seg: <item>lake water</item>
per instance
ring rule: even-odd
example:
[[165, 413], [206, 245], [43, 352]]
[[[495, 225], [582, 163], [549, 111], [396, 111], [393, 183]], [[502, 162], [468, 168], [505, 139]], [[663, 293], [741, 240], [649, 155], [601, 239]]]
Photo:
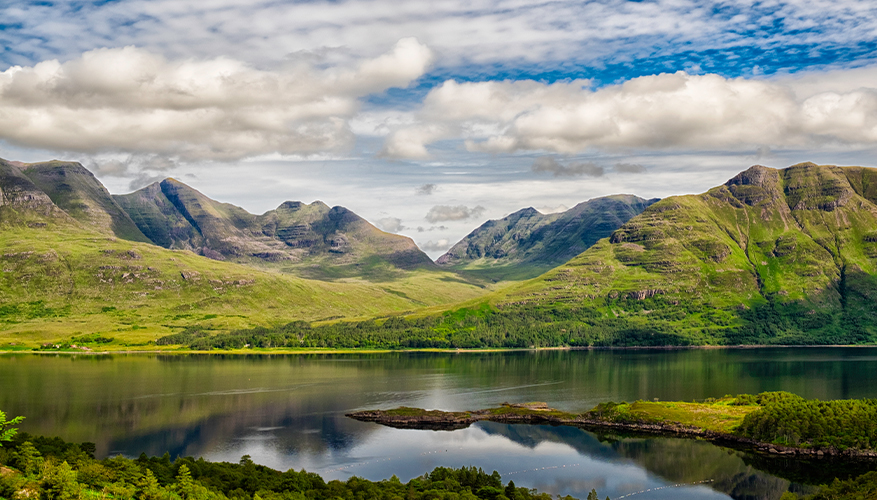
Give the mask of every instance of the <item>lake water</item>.
[[[0, 356], [0, 408], [10, 416], [26, 415], [21, 431], [97, 443], [97, 454], [201, 456], [211, 460], [238, 461], [245, 453], [260, 463], [281, 470], [292, 468], [317, 472], [328, 480], [358, 476], [379, 481], [394, 474], [404, 481], [439, 467], [479, 466], [519, 485], [583, 499], [592, 488], [613, 499], [648, 489], [630, 499], [776, 499], [786, 490], [801, 491], [834, 475], [831, 463], [802, 464], [780, 459], [768, 459], [694, 440], [601, 435], [574, 428], [481, 423], [460, 431], [397, 430], [344, 417], [351, 410], [408, 406], [454, 410], [476, 409], [508, 402], [544, 401], [554, 408], [570, 411], [588, 410], [599, 402], [643, 399], [692, 400], [731, 394], [783, 390], [819, 399], [877, 397], [877, 348], [750, 349], [503, 352], [499, 353], [404, 353], [345, 355], [235, 356], [219, 355], [116, 355], [108, 356], [9, 354]], [[837, 469], [847, 473], [854, 469], [842, 463]]]

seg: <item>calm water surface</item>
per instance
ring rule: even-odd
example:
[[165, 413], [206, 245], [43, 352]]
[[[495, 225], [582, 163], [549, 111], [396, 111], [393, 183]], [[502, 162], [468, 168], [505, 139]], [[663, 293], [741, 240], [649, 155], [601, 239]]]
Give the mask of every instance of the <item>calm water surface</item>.
[[596, 434], [569, 427], [515, 426], [485, 422], [457, 432], [398, 430], [344, 418], [350, 410], [405, 406], [458, 410], [495, 406], [502, 402], [547, 401], [551, 407], [571, 411], [585, 411], [599, 402], [643, 399], [690, 400], [780, 389], [819, 399], [877, 397], [877, 348], [796, 348], [792, 349], [582, 351], [422, 354], [248, 356], [172, 355], [56, 356], [21, 354], [0, 356], [0, 407], [10, 415], [26, 415], [23, 431], [97, 443], [98, 454], [200, 456], [213, 460], [236, 461], [246, 453], [258, 462], [280, 470], [305, 468], [329, 479], [344, 479], [352, 475], [378, 480], [396, 474], [404, 481], [440, 466], [473, 465], [500, 472], [505, 480], [557, 494], [585, 497], [592, 487], [613, 498], [645, 490], [631, 499], [777, 499], [785, 491], [807, 489], [807, 483], [834, 476], [830, 467], [769, 460], [698, 441]]

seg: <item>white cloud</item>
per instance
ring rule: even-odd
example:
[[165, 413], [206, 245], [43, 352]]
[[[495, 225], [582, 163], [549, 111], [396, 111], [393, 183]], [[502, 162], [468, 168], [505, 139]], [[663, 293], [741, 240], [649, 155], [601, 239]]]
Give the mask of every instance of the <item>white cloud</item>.
[[360, 97], [392, 87], [405, 86], [424, 72], [433, 58], [429, 48], [408, 37], [384, 55], [352, 65], [323, 68], [300, 61], [275, 71], [258, 70], [243, 62], [222, 57], [205, 60], [171, 60], [136, 47], [92, 50], [65, 64], [53, 59], [28, 67], [13, 66], [0, 74], [0, 138], [15, 145], [61, 151], [90, 153], [117, 152], [170, 155], [186, 160], [203, 159], [232, 160], [266, 154], [313, 154], [348, 150], [354, 139], [347, 122], [358, 110]]
[[335, 61], [351, 57], [372, 57], [397, 40], [413, 34], [438, 51], [450, 65], [465, 61], [476, 63], [514, 60], [534, 62], [595, 60], [618, 53], [616, 60], [665, 54], [668, 47], [727, 48], [741, 45], [772, 48], [785, 43], [830, 45], [872, 40], [877, 24], [874, 7], [864, 0], [813, 0], [806, 2], [759, 2], [752, 0], [726, 0], [717, 8], [702, 0], [657, 0], [653, 2], [583, 2], [576, 0], [525, 3], [518, 0], [437, 0], [428, 3], [381, 0], [278, 2], [271, 0], [224, 0], [220, 2], [180, 2], [176, 0], [120, 0], [111, 2], [5, 2], [0, 11], [5, 27], [0, 33], [0, 45], [22, 65], [30, 53], [41, 59], [72, 56], [95, 47], [136, 44], [160, 53], [208, 58], [224, 55], [255, 62], [270, 62], [289, 54], [325, 54], [327, 47], [336, 49], [331, 55]]
[[375, 223], [375, 225], [384, 231], [392, 233], [396, 233], [406, 228], [402, 223], [401, 219], [392, 217], [383, 217], [385, 218], [378, 219]]
[[464, 205], [451, 206], [449, 205], [436, 205], [429, 210], [425, 218], [428, 222], [433, 223], [448, 221], [457, 221], [478, 218], [485, 212], [485, 208], [481, 206], [470, 208]]
[[[841, 71], [822, 83], [819, 93], [801, 95], [788, 81], [727, 78], [716, 75], [694, 75], [678, 72], [636, 78], [620, 84], [592, 90], [580, 81], [547, 84], [530, 81], [517, 81], [460, 83], [449, 81], [431, 91], [425, 99], [418, 124], [398, 130], [388, 138], [387, 144], [405, 143], [406, 151], [415, 151], [420, 158], [428, 153], [426, 147], [434, 138], [419, 132], [423, 130], [468, 130], [501, 130], [498, 134], [477, 136], [460, 134], [471, 152], [510, 153], [525, 150], [540, 150], [571, 154], [593, 149], [610, 151], [624, 149], [750, 150], [762, 147], [808, 147], [831, 144], [877, 145], [877, 89], [863, 87], [841, 91], [826, 90], [843, 75]], [[560, 175], [573, 172], [555, 168], [547, 170]], [[813, 82], [807, 82], [807, 88], [818, 88]], [[537, 164], [534, 169], [545, 170]]]
[[421, 249], [426, 252], [443, 252], [449, 249], [451, 245], [448, 239], [440, 239], [436, 241], [430, 240], [420, 245]]

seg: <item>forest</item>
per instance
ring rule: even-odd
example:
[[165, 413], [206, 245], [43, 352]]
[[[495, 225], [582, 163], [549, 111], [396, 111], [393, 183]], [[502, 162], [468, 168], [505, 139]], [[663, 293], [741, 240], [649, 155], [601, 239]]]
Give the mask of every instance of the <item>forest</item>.
[[[134, 460], [118, 456], [99, 460], [94, 458], [95, 446], [91, 443], [70, 443], [58, 438], [16, 434], [0, 427], [0, 432], [8, 438], [0, 447], [0, 500], [10, 500], [23, 498], [68, 500], [95, 498], [131, 500], [135, 499], [152, 500], [367, 500], [555, 500], [550, 494], [516, 486], [512, 480], [505, 484], [497, 472], [488, 473], [477, 467], [439, 468], [403, 483], [394, 475], [386, 480], [372, 481], [354, 476], [344, 481], [325, 481], [319, 474], [292, 470], [282, 472], [254, 463], [249, 456], [243, 456], [238, 463], [212, 462], [191, 457], [147, 457], [144, 453]], [[877, 492], [877, 471], [843, 481], [836, 480], [813, 495], [802, 497], [789, 492], [784, 493], [781, 500], [853, 500], [873, 497]], [[586, 500], [599, 500], [598, 493], [592, 489]], [[569, 495], [556, 500], [576, 500]]]
[[[802, 314], [799, 306], [770, 304], [741, 311], [737, 319], [720, 311], [702, 311], [692, 304], [667, 307], [662, 296], [640, 300], [614, 300], [612, 308], [626, 313], [610, 318], [598, 309], [578, 304], [556, 304], [552, 306], [525, 304], [497, 308], [486, 304], [449, 311], [439, 315], [416, 317], [393, 316], [354, 322], [342, 321], [314, 324], [298, 320], [275, 328], [257, 328], [216, 333], [205, 327], [190, 327], [178, 333], [158, 338], [158, 345], [183, 345], [195, 350], [255, 348], [364, 348], [387, 349], [438, 348], [450, 349], [495, 348], [673, 346], [706, 345], [772, 345], [858, 344], [872, 341], [870, 327], [842, 312], [836, 317]], [[684, 320], [688, 323], [696, 316], [702, 326], [696, 329], [675, 327], [673, 323]]]
[[761, 441], [791, 446], [825, 448], [873, 450], [877, 449], [877, 400], [873, 399], [822, 401], [818, 400], [808, 400], [787, 392], [770, 392], [752, 396], [738, 396], [739, 404], [749, 404], [753, 402], [760, 405], [759, 409], [746, 415], [737, 430], [740, 435]]
[[[73, 444], [57, 438], [33, 436], [22, 433], [16, 435], [0, 449], [0, 499], [10, 500], [21, 498], [63, 499], [98, 498], [154, 500], [331, 500], [401, 499], [420, 500], [554, 500], [551, 495], [516, 486], [512, 480], [504, 484], [498, 472], [486, 473], [481, 468], [465, 467], [454, 469], [441, 467], [404, 483], [395, 476], [381, 481], [371, 481], [354, 476], [345, 481], [325, 481], [319, 474], [291, 470], [282, 472], [254, 463], [249, 456], [242, 457], [239, 463], [211, 462], [202, 458], [178, 457], [173, 461], [167, 453], [161, 457], [148, 457], [144, 454], [133, 460], [120, 456], [98, 460], [94, 456], [94, 445], [90, 443]], [[597, 500], [595, 491], [587, 498]], [[568, 496], [560, 500], [576, 500]]]

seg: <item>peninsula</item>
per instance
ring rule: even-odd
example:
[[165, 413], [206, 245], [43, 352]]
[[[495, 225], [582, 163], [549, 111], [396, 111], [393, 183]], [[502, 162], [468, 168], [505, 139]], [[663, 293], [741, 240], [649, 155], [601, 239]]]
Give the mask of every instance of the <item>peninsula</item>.
[[397, 428], [440, 430], [464, 429], [479, 420], [513, 424], [566, 425], [590, 429], [614, 429], [667, 436], [702, 439], [724, 445], [766, 454], [805, 458], [820, 458], [825, 457], [871, 459], [877, 458], [877, 433], [871, 424], [862, 426], [862, 422], [873, 422], [877, 412], [877, 400], [840, 400], [830, 401], [808, 400], [787, 392], [768, 392], [755, 395], [727, 396], [702, 402], [679, 402], [639, 401], [632, 403], [602, 403], [587, 412], [577, 414], [556, 410], [541, 402], [517, 404], [504, 403], [496, 408], [455, 412], [402, 407], [389, 410], [369, 410], [350, 413], [348, 417], [361, 421], [374, 422]]

